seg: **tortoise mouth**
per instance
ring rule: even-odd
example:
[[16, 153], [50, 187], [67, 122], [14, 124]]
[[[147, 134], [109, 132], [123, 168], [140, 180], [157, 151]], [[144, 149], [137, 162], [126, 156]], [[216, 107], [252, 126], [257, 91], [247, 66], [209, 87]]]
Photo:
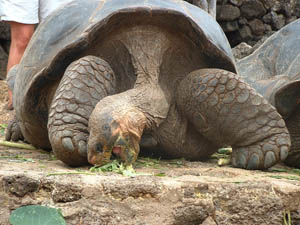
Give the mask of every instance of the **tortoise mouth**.
[[[119, 134], [117, 135], [113, 135], [108, 144], [101, 145], [99, 143], [95, 145], [94, 149], [91, 150], [89, 155], [88, 157], [88, 161], [92, 164], [96, 166], [100, 166], [104, 165], [108, 163], [113, 159], [117, 158], [124, 162], [128, 161], [127, 156], [128, 151], [133, 148], [129, 145], [129, 144], [126, 138], [124, 138]], [[102, 146], [101, 150], [97, 149], [98, 146]]]
[[115, 156], [120, 157], [122, 152], [122, 147], [120, 146], [115, 146], [112, 148], [112, 152]]

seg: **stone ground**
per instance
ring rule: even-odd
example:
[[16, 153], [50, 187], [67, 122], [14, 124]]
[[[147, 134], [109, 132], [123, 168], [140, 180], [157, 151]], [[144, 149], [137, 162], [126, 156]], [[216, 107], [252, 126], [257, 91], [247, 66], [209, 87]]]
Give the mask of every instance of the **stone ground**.
[[[249, 171], [233, 168], [229, 166], [218, 167], [215, 159], [205, 162], [189, 162], [180, 159], [169, 161], [141, 158], [135, 168], [139, 176], [129, 177], [110, 172], [102, 173], [92, 173], [89, 166], [77, 168], [71, 168], [59, 161], [50, 153], [40, 150], [27, 150], [0, 146], [0, 225], [9, 225], [8, 219], [12, 210], [24, 205], [39, 204], [61, 209], [68, 224], [75, 225], [170, 225], [247, 225], [282, 225], [284, 215], [291, 215], [293, 225], [300, 224], [300, 172], [280, 164], [267, 171]], [[0, 124], [6, 124], [12, 116], [12, 112], [5, 110], [6, 100], [6, 88], [4, 82], [0, 80]], [[0, 132], [0, 140], [4, 139], [3, 128]]]

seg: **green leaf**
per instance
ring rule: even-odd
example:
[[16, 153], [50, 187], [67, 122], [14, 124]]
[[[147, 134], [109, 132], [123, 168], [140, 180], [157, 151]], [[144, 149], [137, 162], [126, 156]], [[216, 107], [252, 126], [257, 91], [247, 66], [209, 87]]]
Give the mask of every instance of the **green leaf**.
[[132, 169], [130, 168], [128, 169], [123, 169], [122, 171], [122, 175], [126, 176], [133, 177], [137, 176], [137, 174], [133, 168]]
[[53, 208], [46, 207], [38, 205], [32, 205], [28, 206], [25, 206], [18, 208], [12, 212], [10, 216], [9, 221], [12, 225], [66, 225], [66, 223], [60, 211], [60, 210]]
[[121, 164], [118, 160], [114, 160], [104, 165], [99, 167], [100, 166], [95, 166], [91, 168], [90, 169], [91, 172], [112, 172], [121, 173], [120, 168]]
[[167, 175], [163, 172], [161, 172], [154, 175], [160, 177], [165, 177]]
[[232, 148], [220, 148], [219, 150], [218, 148], [218, 153], [221, 154], [230, 154], [228, 155], [232, 154]]
[[270, 168], [269, 171], [272, 172], [288, 172], [288, 170], [287, 169], [279, 168]]

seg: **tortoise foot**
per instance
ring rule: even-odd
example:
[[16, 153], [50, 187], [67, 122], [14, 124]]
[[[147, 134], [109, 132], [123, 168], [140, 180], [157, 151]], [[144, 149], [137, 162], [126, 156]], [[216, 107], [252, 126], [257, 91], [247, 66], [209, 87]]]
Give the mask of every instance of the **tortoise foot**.
[[101, 59], [93, 56], [86, 56], [72, 63], [67, 69], [55, 93], [49, 112], [48, 129], [50, 142], [53, 150], [57, 157], [64, 162], [72, 166], [87, 164], [87, 150], [88, 128], [89, 118], [96, 104], [104, 97], [114, 93], [114, 74], [108, 63]]
[[285, 160], [288, 155], [290, 144], [289, 134], [279, 134], [275, 135], [270, 138], [262, 140], [262, 141], [250, 146], [240, 147], [233, 147], [232, 164], [234, 167], [243, 168], [251, 170], [260, 169], [266, 169], [274, 165], [278, 162]]
[[6, 141], [12, 141], [16, 142], [20, 140], [24, 141], [24, 138], [21, 131], [18, 120], [17, 120], [15, 116], [12, 121], [10, 121], [6, 130], [6, 135], [5, 137]]
[[88, 137], [87, 133], [77, 131], [74, 129], [79, 129], [73, 124], [57, 127], [52, 127], [51, 133], [49, 133], [51, 145], [56, 156], [61, 160], [69, 165], [74, 166], [82, 165], [87, 163], [87, 137]]

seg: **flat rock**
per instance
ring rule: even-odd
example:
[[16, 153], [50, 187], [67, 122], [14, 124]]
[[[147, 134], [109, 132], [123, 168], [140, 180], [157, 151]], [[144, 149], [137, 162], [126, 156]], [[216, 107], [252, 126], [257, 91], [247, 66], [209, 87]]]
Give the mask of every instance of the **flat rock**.
[[240, 17], [240, 12], [239, 8], [232, 5], [227, 4], [225, 5], [218, 5], [217, 8], [217, 20], [220, 21], [232, 21]]
[[249, 19], [262, 16], [263, 15], [266, 13], [266, 10], [264, 6], [261, 1], [257, 0], [245, 0], [240, 9], [241, 10], [241, 14], [247, 18], [248, 19]]
[[246, 43], [244, 42], [241, 43], [233, 48], [232, 51], [235, 58], [236, 59], [238, 60], [243, 58], [244, 57], [249, 55], [252, 51], [252, 47]]
[[11, 148], [0, 146], [0, 225], [7, 225], [11, 211], [21, 206], [35, 204], [44, 205], [61, 209], [68, 224], [73, 225], [113, 224], [124, 225], [155, 225], [159, 224], [170, 225], [193, 225], [197, 224], [224, 225], [248, 224], [257, 225], [267, 224], [283, 225], [283, 213], [290, 213], [294, 224], [300, 223], [300, 176], [297, 170], [279, 165], [267, 171], [250, 171], [234, 168], [230, 166], [218, 167], [214, 158], [208, 162], [189, 162], [181, 159], [169, 161], [141, 158], [136, 165], [137, 177], [127, 177], [113, 172], [101, 173], [92, 173], [89, 166], [77, 168], [72, 168], [55, 159], [52, 155], [41, 150], [27, 150]]

